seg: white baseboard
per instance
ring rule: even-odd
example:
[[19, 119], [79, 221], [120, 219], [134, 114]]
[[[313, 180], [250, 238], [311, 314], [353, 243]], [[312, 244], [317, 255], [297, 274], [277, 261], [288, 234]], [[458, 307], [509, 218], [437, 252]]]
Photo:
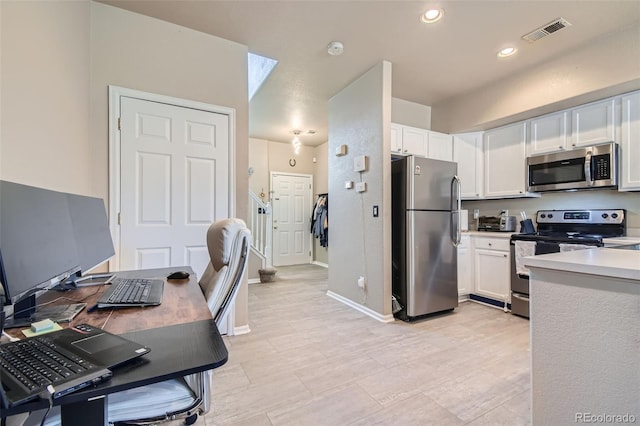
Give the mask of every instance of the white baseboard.
[[392, 314], [387, 315], [383, 315], [367, 307], [362, 305], [355, 302], [331, 291], [327, 291], [327, 295], [332, 298], [341, 302], [348, 306], [373, 318], [381, 322], [386, 323], [394, 322], [395, 320]]
[[261, 282], [260, 279], [261, 278], [251, 278], [249, 279], [248, 280], [248, 284], [257, 284]]
[[317, 261], [312, 261], [311, 263], [315, 265], [327, 268], [330, 266], [328, 264]]
[[248, 334], [251, 331], [249, 326], [247, 323], [247, 325], [236, 327], [233, 329], [233, 333], [234, 337], [236, 335]]

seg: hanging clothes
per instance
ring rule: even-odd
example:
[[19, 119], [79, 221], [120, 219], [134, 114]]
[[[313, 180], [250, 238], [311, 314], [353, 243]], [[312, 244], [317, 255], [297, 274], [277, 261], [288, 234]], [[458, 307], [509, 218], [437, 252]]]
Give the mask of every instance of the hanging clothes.
[[320, 240], [320, 245], [323, 247], [328, 247], [328, 194], [320, 194], [316, 200], [313, 210], [311, 221], [311, 228], [310, 230], [314, 237]]

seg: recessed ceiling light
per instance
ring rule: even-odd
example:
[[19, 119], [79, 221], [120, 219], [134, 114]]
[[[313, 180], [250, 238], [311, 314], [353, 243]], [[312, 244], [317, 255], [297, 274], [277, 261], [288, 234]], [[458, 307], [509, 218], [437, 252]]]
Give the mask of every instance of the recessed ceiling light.
[[516, 53], [517, 51], [518, 50], [514, 47], [506, 47], [498, 52], [498, 57], [507, 57], [512, 55]]
[[422, 14], [421, 17], [421, 21], [425, 23], [432, 23], [436, 22], [441, 19], [444, 14], [444, 10], [442, 9], [431, 9]]

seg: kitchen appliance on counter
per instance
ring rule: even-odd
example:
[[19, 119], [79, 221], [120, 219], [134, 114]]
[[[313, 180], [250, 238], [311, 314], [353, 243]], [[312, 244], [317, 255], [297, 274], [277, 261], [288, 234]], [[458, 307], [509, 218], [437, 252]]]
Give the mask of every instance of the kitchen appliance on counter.
[[478, 231], [506, 232], [515, 232], [517, 227], [517, 221], [515, 216], [501, 215], [499, 216], [480, 216], [478, 220]]
[[532, 156], [527, 158], [528, 185], [528, 192], [535, 192], [604, 188], [617, 188], [618, 164], [618, 145], [613, 142], [581, 148], [568, 151]]
[[403, 308], [394, 314], [400, 319], [408, 321], [438, 312], [452, 310], [458, 306], [457, 275], [457, 246], [461, 240], [460, 225], [460, 181], [456, 175], [457, 163], [408, 156], [392, 161], [392, 285], [393, 295]]
[[538, 229], [536, 233], [520, 234], [513, 234], [510, 239], [511, 259], [511, 309], [513, 314], [529, 318], [529, 296], [530, 292], [529, 271], [523, 264], [522, 259], [527, 256], [568, 251], [598, 247], [603, 247], [603, 238], [619, 237], [624, 235], [626, 231], [626, 211], [622, 209], [598, 209], [596, 210], [541, 210], [536, 213]]

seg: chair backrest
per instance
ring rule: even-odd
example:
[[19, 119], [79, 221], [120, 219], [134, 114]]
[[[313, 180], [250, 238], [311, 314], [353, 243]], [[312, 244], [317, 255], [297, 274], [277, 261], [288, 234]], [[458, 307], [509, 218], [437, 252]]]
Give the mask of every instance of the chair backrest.
[[226, 315], [228, 310], [236, 295], [246, 269], [251, 235], [243, 220], [235, 218], [229, 218], [214, 222], [207, 231], [207, 244], [210, 257], [210, 261], [199, 283], [213, 317], [218, 325]]

